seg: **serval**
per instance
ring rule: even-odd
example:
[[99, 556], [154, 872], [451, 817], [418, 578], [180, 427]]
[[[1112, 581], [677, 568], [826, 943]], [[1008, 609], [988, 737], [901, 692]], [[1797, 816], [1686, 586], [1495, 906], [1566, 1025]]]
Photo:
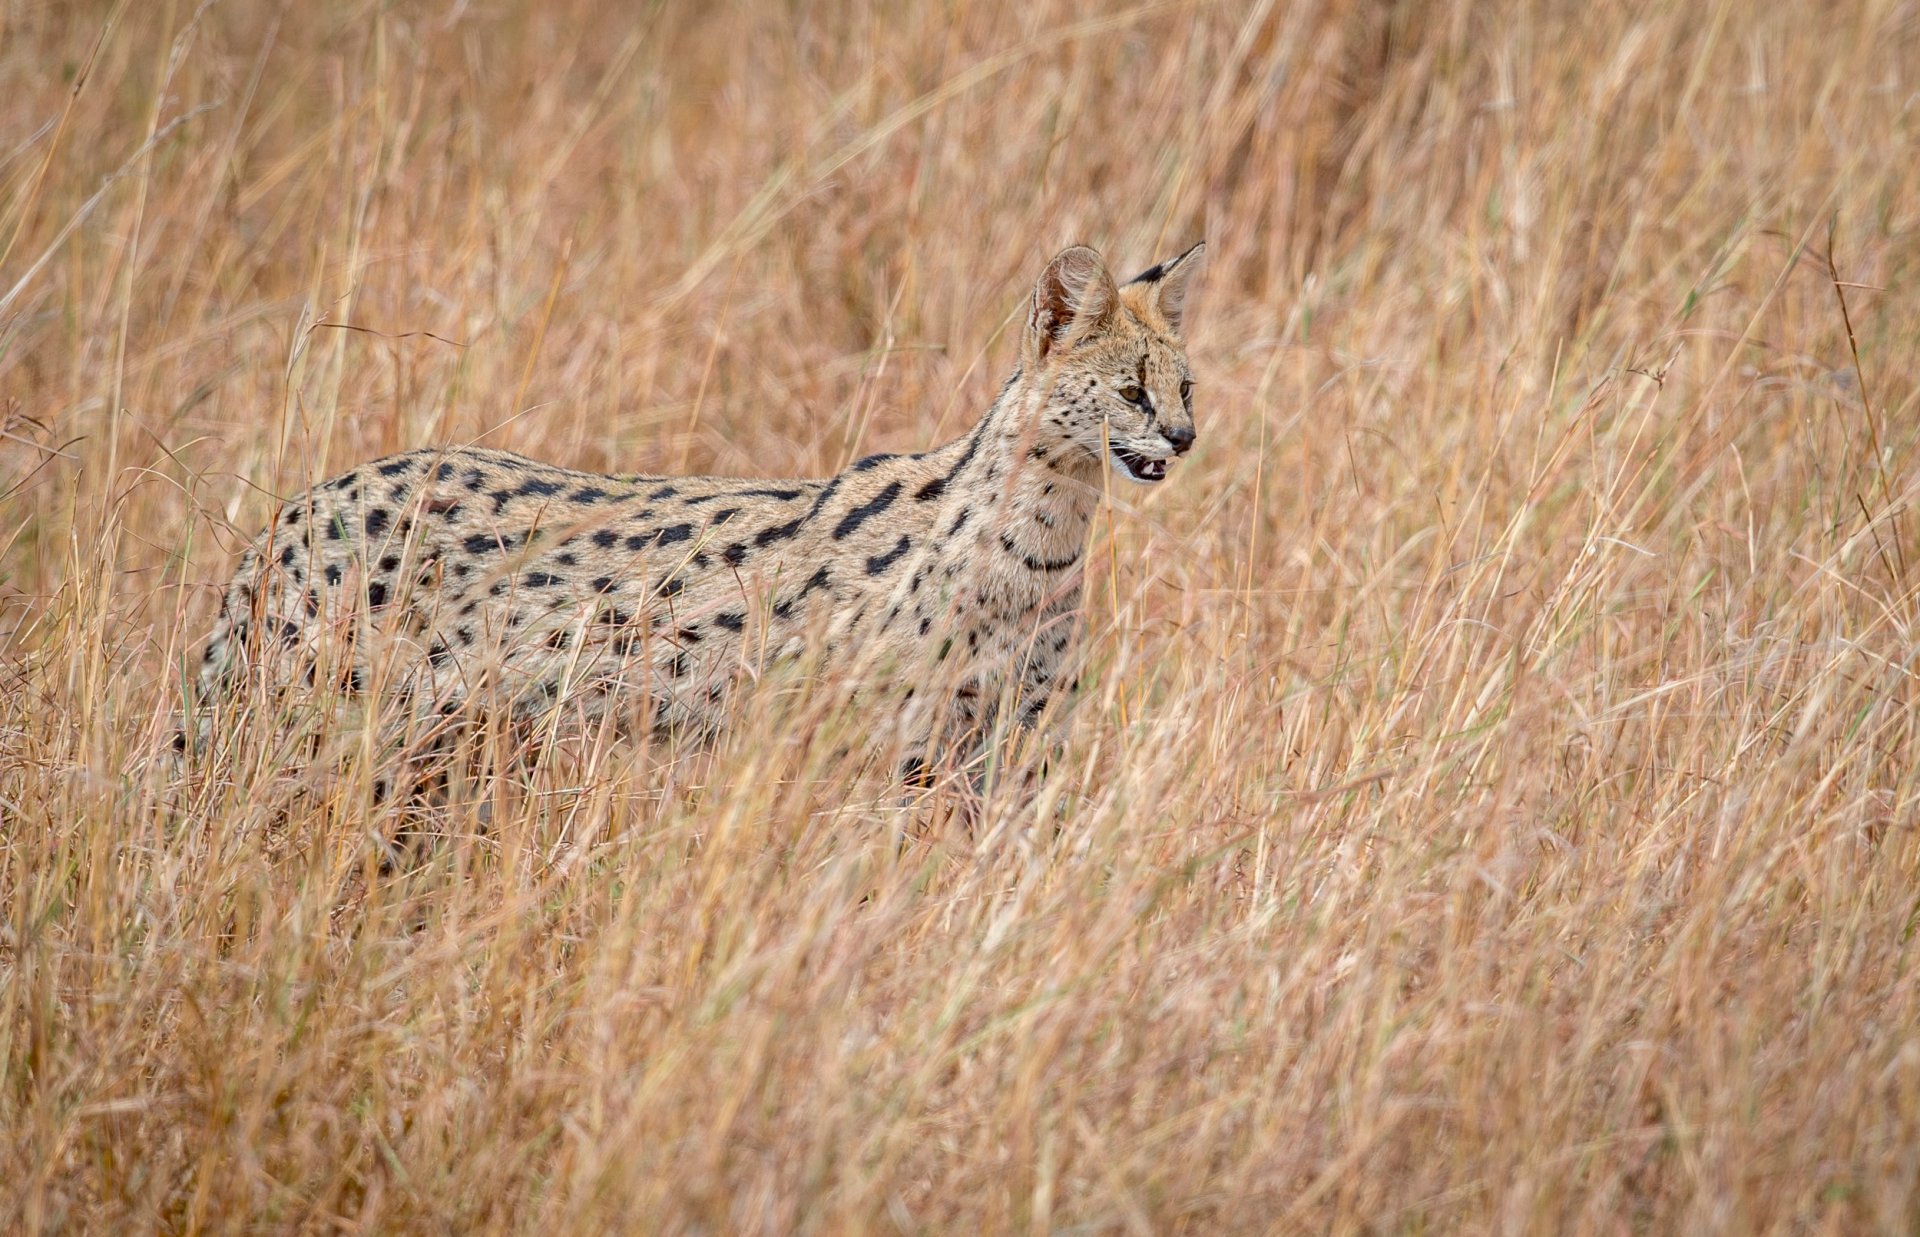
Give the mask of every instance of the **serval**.
[[376, 678], [418, 718], [452, 715], [483, 693], [523, 716], [565, 706], [590, 716], [633, 707], [657, 729], [712, 734], [724, 728], [749, 668], [812, 651], [817, 669], [847, 671], [868, 699], [892, 699], [894, 711], [872, 728], [895, 739], [909, 769], [976, 750], [1002, 721], [1032, 727], [1058, 691], [1071, 690], [1085, 551], [1105, 469], [1130, 483], [1155, 486], [1194, 444], [1193, 383], [1181, 332], [1202, 244], [1118, 284], [1096, 251], [1076, 244], [1051, 259], [1033, 287], [1016, 368], [987, 412], [961, 438], [922, 453], [869, 455], [832, 478], [804, 479], [588, 474], [496, 450], [433, 446], [371, 461], [288, 500], [241, 558], [203, 656], [202, 696], [213, 699], [248, 672], [284, 682], [331, 664], [349, 689]]

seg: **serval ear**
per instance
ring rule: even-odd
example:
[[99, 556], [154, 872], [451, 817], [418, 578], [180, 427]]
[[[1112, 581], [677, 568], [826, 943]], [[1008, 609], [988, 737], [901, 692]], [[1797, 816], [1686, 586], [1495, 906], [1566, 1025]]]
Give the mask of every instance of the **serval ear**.
[[1024, 348], [1029, 367], [1037, 369], [1053, 353], [1083, 341], [1110, 322], [1118, 303], [1117, 288], [1100, 255], [1090, 247], [1077, 244], [1062, 251], [1048, 265], [1034, 286]]
[[1153, 284], [1151, 299], [1170, 328], [1177, 334], [1182, 332], [1189, 291], [1195, 277], [1204, 263], [1205, 245], [1203, 240], [1175, 258], [1155, 265], [1129, 281], [1129, 285]]

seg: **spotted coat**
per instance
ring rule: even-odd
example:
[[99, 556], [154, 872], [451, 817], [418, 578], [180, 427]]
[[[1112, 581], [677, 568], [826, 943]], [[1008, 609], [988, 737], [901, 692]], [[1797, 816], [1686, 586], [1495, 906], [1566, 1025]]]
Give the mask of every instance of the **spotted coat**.
[[1190, 376], [1180, 331], [1187, 290], [1203, 255], [1200, 245], [1118, 287], [1094, 250], [1076, 245], [1054, 258], [1034, 286], [1018, 367], [986, 414], [961, 438], [923, 453], [867, 456], [832, 478], [780, 480], [703, 476], [612, 476], [573, 471], [505, 452], [466, 447], [420, 449], [367, 463], [289, 500], [241, 559], [204, 655], [202, 689], [216, 695], [253, 668], [284, 677], [295, 667], [332, 664], [356, 687], [374, 677], [426, 712], [451, 712], [485, 688], [530, 714], [564, 703], [592, 714], [640, 701], [658, 728], [715, 732], [726, 724], [737, 688], [776, 660], [809, 653], [863, 681], [892, 681], [911, 758], [978, 738], [1009, 708], [1030, 725], [1070, 676], [1089, 527], [1107, 468], [1125, 481], [1153, 485], [1193, 442]]

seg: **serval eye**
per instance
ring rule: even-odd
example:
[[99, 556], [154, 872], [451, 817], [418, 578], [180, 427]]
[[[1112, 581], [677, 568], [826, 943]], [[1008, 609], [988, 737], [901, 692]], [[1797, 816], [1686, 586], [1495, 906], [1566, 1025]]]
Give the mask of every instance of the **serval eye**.
[[1130, 384], [1119, 389], [1119, 395], [1128, 402], [1137, 405], [1144, 406], [1146, 399], [1145, 391], [1139, 386]]
[[1189, 400], [1194, 385], [1190, 379], [1183, 379], [1180, 388], [1180, 395], [1183, 401]]

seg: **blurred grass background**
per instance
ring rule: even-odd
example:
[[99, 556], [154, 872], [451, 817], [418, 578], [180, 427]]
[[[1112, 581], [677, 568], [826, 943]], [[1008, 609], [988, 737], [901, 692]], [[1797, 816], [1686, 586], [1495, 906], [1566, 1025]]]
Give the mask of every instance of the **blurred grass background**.
[[[0, 1224], [12, 1231], [1098, 1231], [1913, 1232], [1920, 1220], [1915, 441], [1920, 401], [1920, 5], [1853, 3], [1028, 3], [4, 1], [0, 17]], [[861, 722], [800, 699], [755, 709], [716, 751], [554, 726], [539, 764], [493, 764], [488, 826], [467, 806], [412, 871], [380, 875], [379, 746], [335, 708], [235, 728], [211, 762], [154, 761], [221, 580], [276, 496], [380, 451], [475, 440], [590, 469], [808, 475], [953, 436], [987, 405], [1014, 356], [1010, 326], [1038, 266], [1066, 242], [1095, 243], [1124, 275], [1204, 236], [1211, 254], [1192, 329], [1200, 444], [1164, 488], [1119, 493], [1096, 533], [1088, 634], [1098, 672], [1043, 791], [991, 794], [973, 825], [877, 795], [841, 751]]]

